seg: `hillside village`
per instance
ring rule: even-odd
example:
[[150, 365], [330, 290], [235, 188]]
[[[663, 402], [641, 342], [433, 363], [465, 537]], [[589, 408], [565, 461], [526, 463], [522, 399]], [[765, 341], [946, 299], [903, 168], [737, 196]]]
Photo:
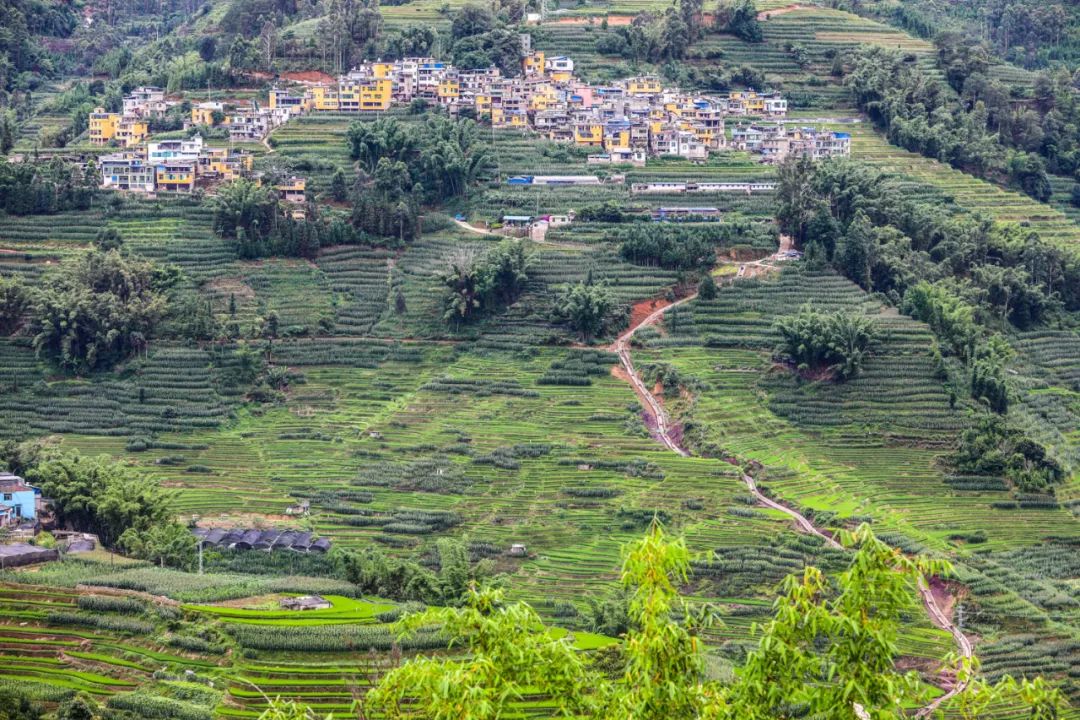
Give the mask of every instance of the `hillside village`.
[[[293, 117], [310, 113], [376, 113], [416, 103], [443, 108], [452, 116], [477, 118], [496, 128], [517, 128], [550, 140], [596, 150], [587, 157], [587, 165], [644, 166], [648, 157], [677, 157], [703, 163], [714, 153], [737, 149], [758, 154], [763, 162], [775, 163], [794, 155], [817, 159], [851, 154], [849, 134], [786, 124], [787, 102], [778, 92], [733, 91], [723, 96], [702, 95], [664, 86], [656, 76], [636, 76], [605, 85], [590, 84], [575, 77], [573, 60], [565, 56], [549, 57], [537, 50], [525, 55], [521, 77], [504, 77], [496, 67], [469, 71], [428, 57], [364, 63], [332, 82], [303, 83], [271, 88], [265, 108], [257, 103], [228, 110], [223, 102], [203, 102], [192, 106], [187, 129], [219, 126], [228, 129], [230, 142], [259, 141]], [[106, 188], [141, 193], [191, 193], [198, 187], [252, 175], [252, 155], [239, 149], [210, 147], [194, 134], [191, 139], [149, 142], [149, 120], [163, 115], [174, 104], [160, 87], [140, 87], [123, 99], [123, 113], [110, 113], [99, 107], [89, 118], [90, 143], [123, 149], [100, 157], [101, 185]], [[297, 177], [278, 189], [283, 199], [303, 202], [304, 180]]]

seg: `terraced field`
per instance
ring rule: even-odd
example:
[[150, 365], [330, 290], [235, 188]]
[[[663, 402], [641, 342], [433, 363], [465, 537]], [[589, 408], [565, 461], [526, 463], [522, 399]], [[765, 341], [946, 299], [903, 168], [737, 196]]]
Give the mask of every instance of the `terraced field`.
[[[490, 132], [499, 169], [492, 182], [429, 218], [432, 230], [404, 248], [324, 247], [314, 260], [240, 261], [234, 244], [214, 236], [210, 206], [190, 201], [95, 198], [92, 209], [46, 217], [0, 217], [0, 273], [34, 281], [87, 248], [101, 226], [118, 229], [128, 251], [181, 269], [181, 290], [209, 298], [218, 317], [248, 332], [273, 312], [283, 337], [254, 347], [292, 377], [278, 402], [249, 402], [232, 384], [234, 340], [195, 343], [159, 340], [115, 374], [65, 379], [36, 356], [26, 336], [0, 340], [0, 439], [50, 435], [60, 447], [119, 458], [176, 490], [180, 516], [220, 527], [299, 524], [345, 547], [373, 547], [427, 562], [439, 537], [465, 537], [505, 572], [511, 597], [531, 601], [551, 624], [572, 629], [583, 650], [606, 642], [582, 631], [584, 602], [612, 588], [622, 547], [657, 515], [695, 551], [692, 601], [717, 603], [725, 624], [707, 634], [710, 655], [724, 669], [740, 662], [783, 577], [811, 564], [836, 572], [845, 555], [794, 529], [788, 514], [757, 504], [743, 480], [741, 464], [754, 469], [760, 489], [829, 530], [865, 521], [898, 548], [950, 556], [959, 571], [951, 586], [990, 679], [1008, 672], [1046, 673], [1080, 703], [1080, 608], [1076, 596], [1079, 481], [1074, 474], [1049, 501], [1025, 502], [1002, 480], [952, 477], [943, 460], [974, 416], [967, 390], [942, 379], [932, 332], [836, 275], [794, 268], [734, 281], [738, 261], [720, 265], [716, 299], [687, 301], [635, 336], [631, 358], [647, 376], [672, 367], [683, 381], [677, 391], [654, 387], [693, 456], [680, 457], [653, 440], [650, 414], [617, 370], [619, 359], [599, 341], [588, 347], [549, 314], [559, 287], [591, 277], [609, 284], [616, 301], [635, 318], [692, 287], [688, 273], [632, 264], [619, 256], [612, 223], [575, 221], [533, 244], [526, 291], [513, 306], [468, 326], [446, 325], [436, 272], [462, 250], [486, 251], [499, 239], [449, 224], [443, 213], [494, 224], [507, 214], [561, 213], [611, 201], [637, 214], [662, 205], [709, 205], [761, 227], [777, 210], [774, 194], [633, 195], [632, 183], [774, 181], [775, 169], [742, 152], [719, 153], [703, 164], [653, 158], [645, 168], [590, 168], [582, 151], [509, 129]], [[392, 602], [354, 597], [354, 586], [335, 579], [324, 558], [298, 557], [288, 575], [247, 574], [220, 565], [199, 576], [110, 560], [70, 560], [29, 573], [0, 572], [0, 687], [17, 687], [52, 703], [78, 689], [119, 708], [153, 707], [159, 718], [253, 718], [278, 694], [343, 719], [390, 662]], [[702, 72], [751, 64], [793, 101], [792, 121], [853, 117], [850, 96], [830, 73], [835, 54], [864, 43], [899, 48], [938, 75], [932, 44], [834, 8], [806, 7], [768, 16], [761, 45], [711, 32], [691, 49], [689, 62]], [[1064, 247], [1076, 244], [1080, 212], [1069, 204], [1070, 183], [1056, 178], [1054, 203], [1046, 206], [888, 144], [867, 122], [835, 124], [854, 135], [854, 156], [905, 179], [904, 192], [1030, 226]], [[1034, 431], [1064, 457], [1080, 462], [1080, 334], [1064, 325], [1008, 336], [1018, 353], [1011, 376], [1018, 391], [1010, 421]], [[804, 380], [773, 360], [774, 320], [806, 304], [865, 313], [881, 332], [862, 374], [846, 383]], [[574, 57], [583, 77], [601, 80], [656, 69], [598, 55], [595, 42], [636, 11], [667, 7], [658, 0], [620, 0], [566, 8], [536, 31], [537, 48]], [[269, 155], [308, 178], [310, 196], [324, 194], [336, 169], [351, 170], [344, 134], [357, 116], [312, 114], [273, 131]], [[900, 645], [907, 662], [931, 675], [953, 644], [920, 613], [911, 616]], [[450, 23], [442, 2], [420, 1], [380, 8], [389, 26]], [[543, 188], [507, 185], [514, 174], [625, 174], [600, 186]], [[334, 608], [297, 617], [276, 609], [281, 595], [310, 592], [332, 595]], [[774, 236], [761, 233], [718, 248], [720, 257], [763, 257], [775, 251]], [[22, 126], [18, 148], [29, 149], [42, 129], [71, 119], [45, 114]], [[989, 73], [1016, 88], [1032, 83], [1025, 71], [994, 65]], [[309, 517], [286, 518], [283, 509], [302, 499], [312, 503]], [[178, 602], [108, 595], [109, 589], [166, 595]], [[542, 698], [527, 698], [521, 716], [546, 717]], [[1021, 720], [1016, 708], [999, 705], [986, 717]], [[313, 38], [314, 22], [294, 25], [297, 38]], [[442, 647], [429, 636], [405, 653]], [[515, 542], [529, 546], [525, 559], [505, 552]], [[241, 598], [257, 610], [212, 604]], [[758, 6], [772, 12], [787, 3], [771, 0]]]

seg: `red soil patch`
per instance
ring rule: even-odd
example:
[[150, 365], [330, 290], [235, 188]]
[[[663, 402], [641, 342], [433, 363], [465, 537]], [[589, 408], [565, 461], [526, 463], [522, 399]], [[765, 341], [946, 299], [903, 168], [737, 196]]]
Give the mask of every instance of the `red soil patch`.
[[647, 317], [658, 310], [669, 306], [671, 302], [662, 298], [654, 298], [640, 301], [634, 304], [631, 311], [629, 330], [635, 329], [644, 322]]
[[[560, 17], [551, 24], [564, 25], [600, 25], [603, 19], [601, 16], [575, 16], [571, 17]], [[627, 26], [632, 23], [634, 16], [630, 15], [607, 15], [608, 27], [621, 26]]]
[[808, 9], [808, 6], [797, 4], [792, 4], [783, 7], [770, 10], [762, 11], [757, 14], [757, 18], [759, 21], [768, 19], [773, 16], [785, 14], [799, 10]]
[[290, 81], [308, 83], [330, 83], [334, 82], [334, 78], [330, 75], [326, 73], [318, 71], [292, 71], [281, 73], [281, 78]]

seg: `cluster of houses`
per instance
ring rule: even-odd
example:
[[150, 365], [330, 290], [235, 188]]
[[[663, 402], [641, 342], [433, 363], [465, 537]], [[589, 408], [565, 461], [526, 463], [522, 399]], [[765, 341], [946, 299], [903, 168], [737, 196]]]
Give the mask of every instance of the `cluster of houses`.
[[[98, 161], [102, 188], [146, 194], [169, 193], [190, 194], [200, 187], [206, 187], [244, 177], [253, 177], [253, 156], [245, 151], [224, 147], [210, 147], [199, 134], [187, 139], [174, 139], [148, 143], [137, 148], [99, 156]], [[301, 177], [290, 177], [273, 186], [280, 200], [301, 206], [306, 200], [306, 180]], [[299, 208], [293, 214], [303, 214]]]
[[[664, 86], [656, 76], [638, 76], [604, 85], [586, 83], [574, 76], [574, 61], [566, 56], [546, 57], [543, 51], [530, 51], [525, 39], [526, 50], [521, 77], [505, 78], [497, 68], [464, 69], [430, 58], [408, 58], [392, 62], [366, 62], [333, 82], [313, 83], [302, 89], [273, 88], [269, 95], [269, 110], [294, 113], [315, 112], [353, 113], [386, 111], [395, 106], [420, 100], [446, 108], [453, 115], [466, 110], [498, 127], [530, 129], [547, 138], [597, 150], [586, 159], [589, 165], [617, 164], [644, 165], [648, 156], [676, 156], [702, 162], [713, 152], [729, 147], [724, 120], [734, 117], [783, 118], [787, 113], [787, 101], [776, 92], [734, 91], [722, 96], [692, 94]], [[846, 154], [844, 142], [834, 142], [838, 133], [815, 131], [811, 149], [820, 157], [830, 154]], [[807, 147], [793, 140], [786, 149], [787, 154], [805, 152]], [[765, 154], [761, 142], [743, 147]], [[748, 124], [747, 140], [757, 126]]]
[[289, 550], [299, 552], [308, 552], [325, 553], [331, 548], [330, 539], [315, 537], [314, 533], [307, 531], [284, 529], [235, 528], [231, 529], [213, 528], [196, 528], [191, 531], [203, 546], [221, 549], [274, 551]]
[[[150, 121], [164, 117], [169, 110], [180, 103], [175, 100], [168, 100], [162, 88], [149, 86], [138, 88], [123, 98], [123, 112], [114, 113], [98, 107], [89, 116], [89, 140], [93, 145], [135, 148], [150, 136]], [[228, 129], [230, 140], [237, 142], [261, 140], [274, 128], [285, 123], [301, 109], [288, 107], [268, 108], [260, 107], [256, 104], [231, 108], [218, 101], [207, 101], [192, 105], [189, 118], [185, 119], [185, 129], [201, 126], [219, 126]]]

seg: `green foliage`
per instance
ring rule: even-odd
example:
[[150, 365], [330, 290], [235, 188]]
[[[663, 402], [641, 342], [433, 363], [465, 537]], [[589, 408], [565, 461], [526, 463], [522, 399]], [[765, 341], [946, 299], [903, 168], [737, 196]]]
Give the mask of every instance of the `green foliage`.
[[[266, 710], [258, 716], [258, 720], [319, 720], [314, 711], [294, 701], [284, 701], [279, 698], [275, 698], [269, 702]], [[328, 715], [325, 720], [329, 720], [330, 716]]]
[[12, 333], [20, 327], [31, 304], [31, 292], [17, 275], [12, 277], [0, 277], [0, 335], [7, 335]]
[[123, 245], [123, 239], [117, 228], [107, 227], [99, 230], [93, 241], [94, 246], [100, 251], [105, 252], [112, 250], [119, 250]]
[[910, 287], [905, 293], [901, 308], [904, 313], [928, 324], [937, 336], [961, 358], [971, 357], [979, 334], [979, 329], [975, 322], [975, 307], [966, 302], [943, 284], [923, 281]]
[[145, 261], [123, 256], [115, 251], [106, 252], [92, 251], [64, 265], [46, 277], [34, 302], [31, 324], [34, 348], [67, 371], [82, 372], [110, 366], [145, 348], [167, 308], [164, 290], [175, 281], [176, 275]]
[[458, 323], [471, 321], [485, 312], [491, 312], [514, 302], [524, 289], [528, 279], [529, 256], [522, 240], [507, 238], [483, 256], [465, 248], [454, 255], [447, 266], [438, 276], [445, 288], [443, 317], [447, 322]]
[[716, 298], [718, 290], [715, 280], [711, 273], [706, 271], [698, 285], [698, 297], [703, 300], [711, 300]]
[[863, 314], [851, 312], [843, 312], [828, 314], [818, 312], [808, 305], [804, 305], [797, 314], [783, 317], [777, 320], [774, 326], [782, 338], [776, 353], [789, 358], [802, 370], [816, 370], [827, 368], [842, 381], [857, 376], [878, 334], [873, 321]]
[[389, 555], [372, 546], [361, 550], [334, 548], [330, 556], [337, 575], [355, 585], [360, 593], [404, 601], [417, 601], [428, 604], [458, 605], [465, 599], [470, 585], [484, 581], [492, 574], [489, 562], [482, 561], [474, 564], [470, 562], [466, 540], [442, 538], [436, 544], [439, 568], [436, 573], [417, 563]]
[[404, 176], [400, 175], [401, 167], [394, 165], [400, 187], [410, 189], [419, 184], [424, 201], [434, 202], [467, 193], [469, 187], [487, 176], [493, 165], [489, 145], [483, 138], [476, 123], [470, 120], [456, 121], [442, 115], [431, 114], [421, 123], [407, 123], [395, 118], [380, 118], [372, 122], [354, 122], [349, 126], [346, 137], [351, 157], [359, 161], [362, 169], [369, 174], [375, 174], [381, 159], [404, 163]]
[[751, 652], [734, 687], [727, 693], [726, 706], [718, 716], [751, 720], [794, 716], [802, 708], [820, 716], [855, 720], [854, 704], [859, 703], [874, 720], [902, 717], [902, 706], [923, 697], [917, 673], [900, 674], [893, 665], [898, 654], [896, 641], [904, 613], [913, 608], [912, 583], [925, 574], [940, 574], [950, 571], [946, 562], [908, 556], [877, 539], [865, 524], [854, 533], [842, 533], [843, 544], [858, 547], [848, 569], [838, 577], [835, 590], [819, 570], [808, 566], [801, 576], [789, 576], [784, 585], [784, 594], [776, 601], [774, 619], [759, 629], [762, 636], [757, 649]]
[[[27, 215], [50, 214], [71, 210], [84, 210], [89, 208], [97, 180], [79, 164], [57, 159], [46, 161], [31, 159], [25, 162], [12, 163], [0, 157], [0, 208], [11, 215]], [[0, 68], [0, 81], [4, 71]]]
[[[277, 201], [272, 189], [246, 179], [240, 179], [225, 184], [220, 188], [213, 201], [214, 213], [214, 231], [223, 237], [245, 239], [250, 242], [267, 236], [273, 228], [277, 218]], [[243, 250], [245, 245], [241, 242], [241, 256], [249, 256]]]
[[[877, 47], [869, 47], [857, 51], [850, 60], [851, 70], [845, 81], [852, 90], [860, 108], [867, 112], [875, 123], [885, 129], [891, 142], [950, 164], [971, 173], [992, 179], [1007, 179], [1041, 203], [1050, 200], [1051, 190], [1044, 160], [1026, 149], [1038, 149], [1045, 140], [1041, 129], [1036, 140], [1001, 134], [1002, 123], [1020, 120], [1010, 108], [1008, 94], [977, 71], [953, 81], [964, 85], [968, 106], [958, 102], [944, 82], [927, 76], [918, 65], [906, 62], [902, 53]], [[1068, 173], [1076, 169], [1075, 159], [1070, 158]], [[1006, 149], [1007, 144], [1019, 145], [1017, 149]], [[1050, 143], [1056, 157], [1056, 143]], [[953, 51], [943, 49], [943, 57]]]
[[59, 705], [56, 715], [57, 720], [98, 720], [100, 709], [96, 702], [83, 692], [66, 700]]
[[963, 474], [1007, 477], [1021, 492], [1033, 493], [1052, 491], [1052, 486], [1065, 476], [1063, 467], [1041, 443], [1029, 437], [1021, 430], [1008, 427], [1004, 419], [997, 415], [985, 415], [973, 426], [963, 431], [956, 451], [950, 460], [958, 472]]
[[51, 501], [58, 525], [97, 534], [105, 545], [111, 546], [128, 530], [144, 531], [155, 526], [170, 523], [172, 512], [173, 493], [161, 489], [157, 483], [138, 474], [129, 467], [110, 461], [107, 457], [91, 458], [75, 454], [68, 454], [47, 459], [32, 470], [28, 475]]
[[6, 689], [0, 689], [0, 720], [39, 720], [43, 714], [43, 708], [31, 700], [11, 692]]
[[176, 522], [156, 523], [147, 529], [129, 528], [118, 538], [118, 545], [133, 557], [150, 561], [162, 567], [173, 567], [190, 571], [195, 564], [197, 548], [197, 541], [188, 528]]
[[605, 282], [595, 283], [585, 281], [563, 287], [557, 299], [553, 315], [554, 319], [565, 322], [581, 335], [582, 339], [586, 341], [606, 331], [615, 319], [617, 307], [614, 297]]
[[[689, 582], [690, 554], [683, 539], [668, 539], [658, 521], [654, 521], [644, 538], [632, 543], [623, 551], [624, 559], [621, 575], [621, 586], [629, 593], [628, 612], [630, 626], [625, 643], [626, 664], [623, 675], [609, 702], [605, 717], [629, 720], [640, 718], [693, 718], [699, 716], [708, 699], [708, 690], [703, 681], [704, 665], [704, 647], [697, 631], [701, 618], [696, 618], [678, 592], [678, 587]], [[674, 615], [684, 617], [683, 622], [675, 622]]]
[[763, 34], [757, 18], [757, 10], [754, 0], [721, 0], [718, 4], [714, 18], [714, 23], [717, 29], [733, 34], [745, 42], [760, 43], [763, 39]]
[[506, 604], [502, 590], [469, 588], [465, 606], [459, 609], [437, 608], [404, 617], [398, 624], [405, 639], [424, 628], [437, 628], [449, 639], [451, 646], [462, 646], [468, 653], [462, 658], [418, 657], [389, 672], [367, 696], [367, 704], [390, 718], [412, 717], [419, 713], [431, 720], [492, 720], [506, 715], [527, 693], [539, 693], [549, 698], [553, 710], [561, 716], [593, 715], [597, 708], [596, 679], [587, 669], [586, 660], [574, 649], [567, 638], [555, 638], [545, 631], [537, 613], [525, 603]]
[[629, 261], [641, 265], [656, 265], [670, 269], [692, 269], [712, 266], [715, 262], [715, 246], [727, 238], [720, 228], [681, 228], [675, 229], [663, 224], [637, 224], [631, 227], [613, 232], [610, 239], [620, 241], [620, 254]]

